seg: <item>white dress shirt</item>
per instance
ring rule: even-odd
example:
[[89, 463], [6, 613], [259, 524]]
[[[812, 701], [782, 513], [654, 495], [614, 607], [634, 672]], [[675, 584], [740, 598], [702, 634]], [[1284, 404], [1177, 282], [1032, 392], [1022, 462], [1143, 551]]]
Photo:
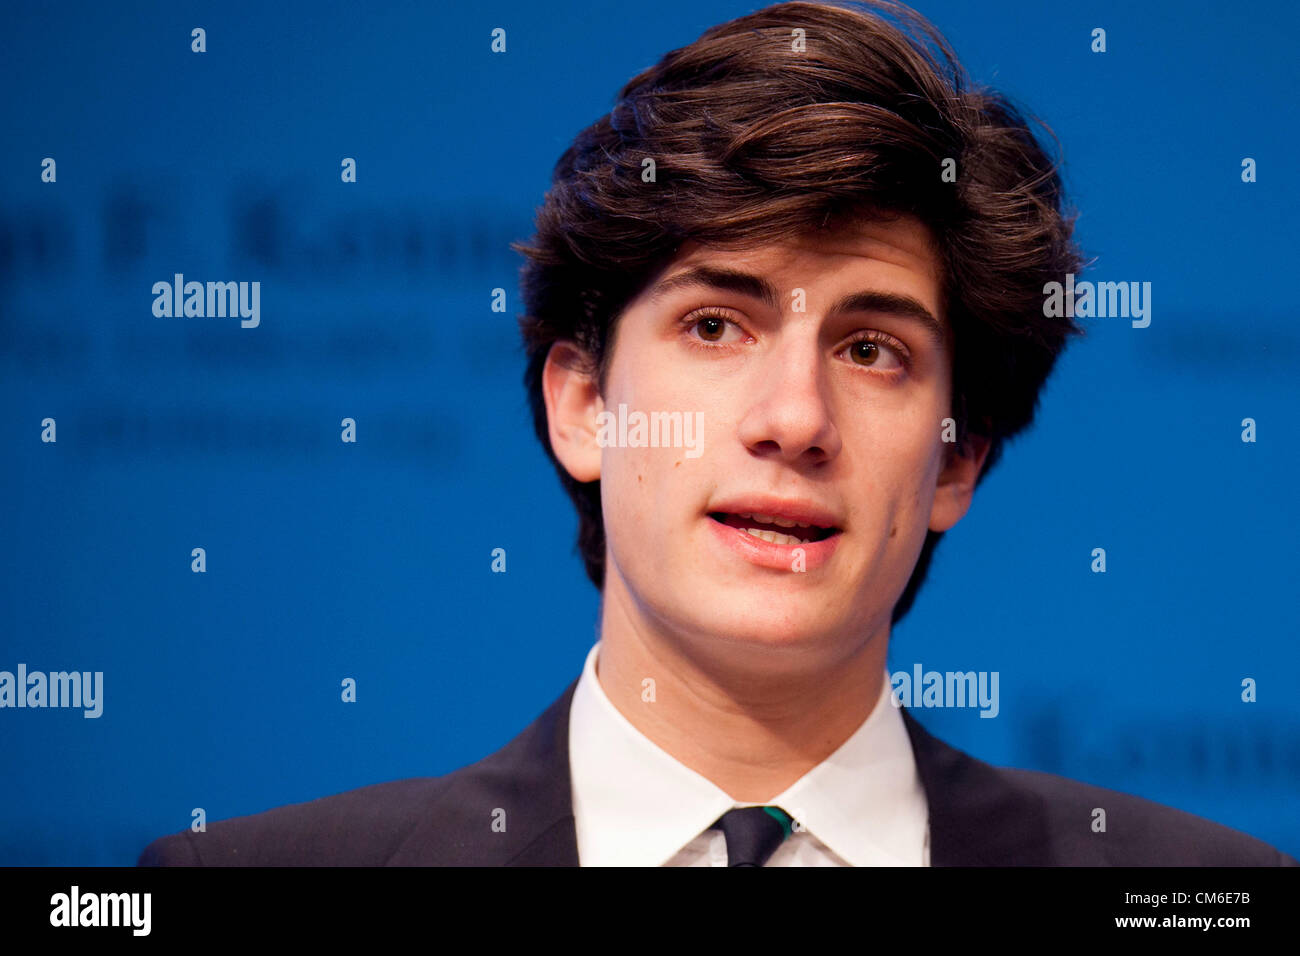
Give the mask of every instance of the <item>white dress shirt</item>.
[[[708, 829], [729, 808], [760, 805], [736, 801], [708, 779], [679, 762], [636, 729], [612, 704], [596, 677], [599, 642], [590, 650], [571, 702], [569, 737], [572, 791], [579, 860], [582, 866], [726, 866], [726, 845], [722, 831]], [[766, 866], [929, 866], [928, 808], [902, 715], [890, 700], [892, 689], [886, 672], [881, 694], [869, 716], [839, 749], [770, 801], [794, 817], [798, 825], [767, 862]]]

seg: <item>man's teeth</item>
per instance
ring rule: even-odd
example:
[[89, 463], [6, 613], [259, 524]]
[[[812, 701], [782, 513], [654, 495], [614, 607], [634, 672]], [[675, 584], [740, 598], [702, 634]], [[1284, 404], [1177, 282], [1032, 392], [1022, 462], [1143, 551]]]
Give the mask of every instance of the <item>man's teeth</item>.
[[[792, 535], [775, 532], [767, 529], [751, 528], [744, 528], [746, 532], [765, 541], [781, 545], [805, 545], [811, 543], [811, 539], [805, 539]], [[752, 520], [756, 522], [786, 528], [810, 528], [812, 525], [771, 515], [760, 514], [740, 513], [738, 517]]]
[[764, 524], [774, 524], [781, 527], [792, 527], [809, 528], [811, 525], [769, 515], [741, 513], [738, 517], [751, 519]]
[[745, 530], [749, 534], [769, 542], [781, 545], [802, 545], [810, 543], [810, 540], [801, 539], [790, 535], [782, 534], [768, 530], [764, 530], [752, 528], [746, 528]]

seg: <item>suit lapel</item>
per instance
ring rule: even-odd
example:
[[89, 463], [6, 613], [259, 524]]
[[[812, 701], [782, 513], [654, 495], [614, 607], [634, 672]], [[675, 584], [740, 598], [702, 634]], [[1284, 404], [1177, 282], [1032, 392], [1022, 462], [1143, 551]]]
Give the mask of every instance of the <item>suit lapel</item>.
[[568, 750], [569, 709], [576, 680], [538, 718], [502, 748], [475, 763], [446, 775], [444, 785], [422, 811], [413, 831], [402, 840], [386, 863], [391, 866], [577, 866], [579, 862], [572, 804]]
[[1052, 865], [1045, 811], [1038, 797], [1012, 786], [998, 769], [932, 737], [904, 707], [902, 712], [929, 807], [931, 866], [969, 866]]
[[579, 866], [575, 822], [572, 803], [571, 772], [569, 758], [569, 729], [571, 702], [577, 683], [576, 678], [564, 692], [538, 719], [530, 729], [535, 732], [522, 753], [524, 775], [534, 782], [529, 798], [539, 801], [533, 831], [525, 835], [523, 848], [504, 864], [510, 866]]

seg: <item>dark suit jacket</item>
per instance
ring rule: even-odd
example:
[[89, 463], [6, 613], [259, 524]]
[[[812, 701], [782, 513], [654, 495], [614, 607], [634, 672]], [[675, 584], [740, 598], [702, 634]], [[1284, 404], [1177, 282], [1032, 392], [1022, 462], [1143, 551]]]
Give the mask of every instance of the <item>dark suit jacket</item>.
[[[183, 832], [155, 840], [141, 854], [138, 865], [389, 865], [575, 866], [579, 863], [572, 806], [568, 746], [569, 709], [576, 682], [512, 742], [482, 760], [441, 777], [410, 779], [373, 785], [329, 797], [209, 824], [205, 833]], [[932, 866], [1091, 865], [1298, 865], [1296, 860], [1243, 833], [1143, 799], [1038, 772], [996, 768], [951, 747], [927, 733], [904, 708], [903, 715], [929, 805]], [[1093, 807], [1106, 809], [1106, 833], [1092, 832]]]

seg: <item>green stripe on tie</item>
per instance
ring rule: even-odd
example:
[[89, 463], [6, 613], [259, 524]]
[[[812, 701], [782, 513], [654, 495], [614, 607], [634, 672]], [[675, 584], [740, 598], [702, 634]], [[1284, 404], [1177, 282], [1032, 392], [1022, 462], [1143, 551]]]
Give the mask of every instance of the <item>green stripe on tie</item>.
[[771, 806], [764, 806], [763, 810], [775, 819], [782, 825], [784, 833], [784, 837], [790, 837], [792, 830], [792, 818], [779, 807]]

